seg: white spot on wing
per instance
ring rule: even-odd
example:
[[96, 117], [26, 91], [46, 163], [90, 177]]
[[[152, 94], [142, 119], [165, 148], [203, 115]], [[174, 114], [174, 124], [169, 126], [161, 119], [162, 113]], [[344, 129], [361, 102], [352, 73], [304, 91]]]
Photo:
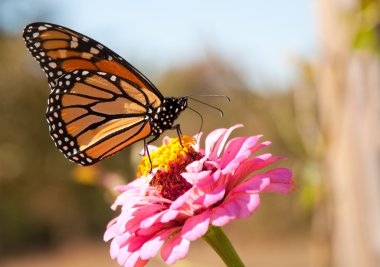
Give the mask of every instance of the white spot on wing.
[[99, 50], [93, 47], [91, 47], [90, 52], [90, 53], [94, 54], [98, 54], [99, 52]]
[[70, 43], [70, 47], [73, 48], [77, 48], [79, 44], [77, 41], [71, 41]]

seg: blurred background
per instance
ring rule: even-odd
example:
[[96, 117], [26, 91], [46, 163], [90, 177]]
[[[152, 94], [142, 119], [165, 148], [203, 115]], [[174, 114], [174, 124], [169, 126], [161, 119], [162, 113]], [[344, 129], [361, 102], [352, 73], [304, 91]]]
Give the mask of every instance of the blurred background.
[[[49, 91], [45, 76], [27, 50], [21, 37], [23, 27], [30, 22], [44, 21], [63, 25], [94, 38], [117, 52], [140, 70], [167, 96], [222, 94], [230, 96], [231, 104], [218, 98], [204, 100], [222, 109], [226, 115], [221, 119], [216, 111], [194, 103], [194, 107], [204, 116], [203, 132], [208, 133], [213, 129], [243, 123], [246, 127], [239, 130], [238, 135], [262, 134], [274, 143], [267, 151], [289, 158], [279, 164], [294, 170], [297, 189], [288, 196], [263, 195], [261, 206], [250, 219], [233, 222], [224, 229], [247, 266], [285, 267], [380, 266], [380, 144], [379, 140], [380, 88], [380, 2], [375, 0], [217, 1], [192, 1], [184, 3], [172, 0], [148, 1], [94, 1], [0, 0], [0, 266], [10, 267], [23, 266], [118, 266], [108, 255], [109, 245], [101, 241], [107, 222], [116, 215], [109, 207], [114, 198], [111, 188], [134, 178], [142, 143], [135, 144], [92, 168], [81, 168], [67, 161], [55, 147], [49, 136], [45, 117], [46, 101]], [[223, 266], [222, 261], [202, 239], [191, 244], [190, 255], [173, 266]], [[193, 112], [186, 112], [179, 119], [183, 132], [189, 135], [196, 134], [200, 126], [199, 118]], [[147, 266], [165, 266], [157, 256]], [[176, 132], [166, 132], [170, 136], [176, 136]]]

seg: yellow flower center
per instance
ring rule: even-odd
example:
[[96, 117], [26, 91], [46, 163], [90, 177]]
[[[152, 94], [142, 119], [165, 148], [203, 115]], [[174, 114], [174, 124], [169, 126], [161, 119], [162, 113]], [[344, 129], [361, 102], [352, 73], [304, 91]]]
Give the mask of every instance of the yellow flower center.
[[138, 170], [137, 176], [139, 177], [143, 175], [146, 176], [152, 170], [150, 169], [159, 168], [150, 182], [150, 185], [155, 187], [161, 191], [162, 196], [168, 199], [174, 200], [188, 190], [192, 186], [180, 174], [184, 172], [187, 165], [194, 161], [202, 158], [201, 154], [194, 150], [193, 145], [195, 141], [194, 137], [182, 136], [180, 141], [179, 138], [172, 138], [168, 144], [164, 144], [157, 149], [156, 151], [150, 152], [151, 164], [148, 156], [144, 156], [141, 160]]
[[179, 138], [171, 138], [169, 143], [166, 145], [162, 145], [155, 151], [149, 152], [152, 163], [152, 167], [148, 156], [142, 157], [141, 161], [138, 167], [137, 178], [143, 175], [145, 176], [153, 169], [157, 167], [160, 171], [162, 168], [167, 172], [169, 167], [169, 163], [173, 162], [182, 163], [188, 153], [192, 153], [195, 152], [192, 146], [195, 142], [195, 138], [187, 136], [181, 136], [181, 141], [179, 141]]

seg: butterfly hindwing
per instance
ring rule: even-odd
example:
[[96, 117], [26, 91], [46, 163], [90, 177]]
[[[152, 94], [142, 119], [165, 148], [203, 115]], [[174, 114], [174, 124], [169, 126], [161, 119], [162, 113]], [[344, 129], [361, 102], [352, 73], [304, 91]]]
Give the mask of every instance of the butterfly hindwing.
[[[102, 72], [90, 70], [76, 70], [57, 78], [57, 84], [53, 89], [48, 99], [47, 118], [49, 125], [50, 134], [56, 145], [69, 159], [82, 165], [90, 165], [117, 152], [126, 146], [149, 136], [151, 130], [147, 113], [152, 108], [148, 105], [152, 99], [147, 95], [148, 91], [142, 89], [121, 77]], [[159, 102], [158, 98], [152, 101]]]

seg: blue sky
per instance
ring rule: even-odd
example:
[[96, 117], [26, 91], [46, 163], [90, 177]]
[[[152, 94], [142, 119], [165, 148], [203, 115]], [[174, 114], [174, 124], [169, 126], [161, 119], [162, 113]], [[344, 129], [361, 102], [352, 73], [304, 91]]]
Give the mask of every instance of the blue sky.
[[[276, 1], [272, 0], [263, 1], [251, 0], [210, 0], [206, 1], [144, 0], [135, 1], [123, 0], [115, 0], [103, 1], [99, 0], [75, 1], [21, 0], [19, 1], [10, 1], [3, 7], [1, 23], [5, 29], [19, 31], [25, 24], [37, 20], [42, 20], [63, 25], [85, 34], [101, 42], [117, 52], [149, 76], [157, 77], [170, 67], [186, 64], [199, 60], [210, 51], [223, 57], [225, 61], [237, 67], [252, 85], [266, 83], [282, 85], [288, 85], [296, 75], [296, 70], [290, 59], [295, 56], [314, 58], [317, 50], [313, 4], [311, 0]], [[12, 14], [22, 14], [22, 16], [12, 16]]]

